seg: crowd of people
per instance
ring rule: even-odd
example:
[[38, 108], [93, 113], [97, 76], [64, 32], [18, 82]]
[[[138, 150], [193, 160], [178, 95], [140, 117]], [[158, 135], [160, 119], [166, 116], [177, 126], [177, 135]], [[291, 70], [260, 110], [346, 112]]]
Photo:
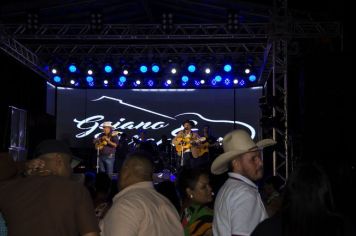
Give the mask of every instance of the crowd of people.
[[[122, 156], [117, 179], [112, 179], [115, 150], [121, 144], [128, 145], [125, 136], [117, 139], [116, 135], [109, 135], [112, 131], [110, 122], [104, 124], [104, 134], [94, 143], [98, 146], [102, 145], [100, 156], [100, 173], [86, 172], [84, 178], [75, 178], [72, 169], [78, 162], [67, 145], [59, 140], [45, 140], [37, 146], [33, 159], [23, 163], [16, 163], [5, 153], [0, 155], [0, 236], [40, 235], [77, 236], [121, 236], [147, 235], [158, 236], [176, 235], [195, 236], [252, 236], [269, 235], [277, 236], [340, 235], [354, 235], [353, 226], [341, 215], [335, 212], [331, 188], [327, 176], [321, 167], [314, 163], [302, 163], [296, 167], [285, 184], [283, 180], [275, 176], [264, 179], [263, 162], [263, 149], [276, 144], [273, 139], [265, 139], [255, 143], [245, 130], [234, 130], [225, 135], [223, 141], [223, 152], [215, 158], [205, 157], [214, 144], [211, 142], [206, 145], [204, 151], [198, 148], [209, 140], [214, 140], [207, 125], [202, 136], [192, 131], [193, 122], [186, 120], [183, 124], [184, 129], [173, 139], [172, 143], [181, 147], [180, 166], [176, 173], [176, 179], [157, 183], [153, 179], [157, 157], [153, 156], [148, 147], [143, 133], [134, 152], [127, 149], [127, 155]], [[227, 176], [221, 186], [212, 186], [212, 180], [217, 176]], [[166, 151], [168, 142], [164, 141], [161, 149]], [[203, 160], [195, 157], [199, 151]]]

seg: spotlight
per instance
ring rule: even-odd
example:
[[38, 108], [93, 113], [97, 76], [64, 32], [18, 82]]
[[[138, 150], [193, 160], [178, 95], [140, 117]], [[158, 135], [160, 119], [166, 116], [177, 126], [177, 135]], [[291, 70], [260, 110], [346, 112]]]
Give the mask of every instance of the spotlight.
[[126, 77], [124, 76], [120, 76], [119, 81], [122, 83], [126, 82]]
[[195, 86], [199, 86], [200, 84], [201, 83], [197, 80], [194, 81]]
[[123, 87], [124, 83], [120, 81], [118, 82], [118, 86]]
[[206, 74], [210, 74], [211, 71], [210, 68], [206, 68], [205, 71]]
[[224, 83], [226, 86], [230, 85], [231, 82], [230, 79], [226, 78], [224, 81]]
[[53, 73], [51, 74], [57, 74], [57, 69], [53, 68], [51, 72]]
[[92, 75], [93, 74], [93, 70], [89, 69], [87, 72], [88, 75]]
[[171, 83], [173, 82], [169, 79], [165, 82], [169, 85], [173, 84]]
[[77, 71], [77, 69], [75, 65], [71, 65], [68, 67], [69, 71], [73, 73]]
[[149, 80], [147, 83], [149, 87], [152, 87], [154, 85], [154, 81], [153, 80]]
[[189, 78], [188, 76], [182, 76], [181, 80], [186, 83], [188, 82]]
[[124, 69], [126, 70], [123, 70], [123, 74], [126, 75], [128, 75], [128, 70]]
[[245, 74], [249, 74], [250, 73], [250, 69], [248, 68], [245, 69]]
[[70, 80], [70, 84], [74, 85], [75, 84], [75, 80]]
[[256, 76], [254, 75], [250, 75], [249, 78], [250, 83], [251, 82], [255, 82], [256, 80]]
[[172, 74], [176, 74], [177, 70], [174, 68], [172, 68], [171, 71]]
[[222, 81], [222, 77], [219, 75], [215, 76], [215, 79], [213, 79], [217, 82], [221, 82]]
[[211, 82], [212, 85], [215, 86], [217, 82], [214, 78]]
[[205, 80], [201, 80], [200, 82], [201, 84], [205, 84]]
[[57, 83], [60, 83], [61, 81], [61, 77], [59, 76], [54, 76], [53, 80]]
[[238, 84], [239, 80], [238, 82], [238, 79], [234, 79], [233, 82], [234, 84]]
[[230, 64], [226, 64], [224, 67], [224, 71], [226, 72], [230, 72], [232, 69], [232, 68]]
[[239, 83], [240, 86], [244, 86], [245, 85], [245, 81], [243, 80], [242, 79]]
[[94, 86], [94, 82], [92, 82], [88, 83], [89, 86], [92, 87]]
[[105, 80], [103, 81], [104, 85], [108, 85], [108, 80]]
[[152, 67], [152, 71], [155, 73], [158, 73], [160, 69], [161, 68], [157, 65], [153, 65]]
[[136, 80], [135, 84], [136, 82], [136, 85], [140, 85], [141, 83], [141, 81], [140, 80]]
[[196, 69], [195, 65], [189, 65], [188, 67], [188, 71], [192, 73], [196, 71]]
[[140, 71], [143, 73], [146, 73], [148, 69], [147, 70], [147, 66], [143, 65], [140, 67]]
[[94, 81], [92, 80], [94, 80], [92, 76], [87, 76], [86, 79], [87, 82], [90, 83]]
[[104, 68], [105, 72], [107, 73], [111, 73], [112, 71], [112, 67], [110, 65], [106, 65]]

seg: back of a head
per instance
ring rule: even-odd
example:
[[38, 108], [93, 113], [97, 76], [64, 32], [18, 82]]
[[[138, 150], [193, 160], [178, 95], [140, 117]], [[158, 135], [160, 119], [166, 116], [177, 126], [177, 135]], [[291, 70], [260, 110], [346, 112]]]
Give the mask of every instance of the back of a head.
[[325, 172], [316, 164], [305, 163], [298, 166], [293, 172], [288, 180], [284, 197], [282, 211], [282, 219], [285, 235], [314, 235], [324, 231], [329, 233], [335, 231], [334, 226], [327, 223], [335, 222], [333, 213], [334, 207], [330, 184]]
[[120, 185], [121, 189], [135, 183], [139, 182], [148, 181], [152, 181], [153, 167], [152, 158], [148, 153], [144, 152], [135, 152], [128, 154], [122, 167], [120, 178]]

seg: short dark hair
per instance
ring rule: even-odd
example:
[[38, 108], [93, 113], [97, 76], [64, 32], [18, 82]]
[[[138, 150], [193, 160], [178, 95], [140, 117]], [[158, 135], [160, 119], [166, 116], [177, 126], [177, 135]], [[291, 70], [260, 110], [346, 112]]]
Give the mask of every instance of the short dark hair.
[[194, 189], [195, 189], [197, 183], [199, 178], [201, 175], [205, 175], [209, 176], [209, 174], [207, 170], [203, 169], [183, 168], [179, 174], [178, 176], [177, 185], [178, 190], [181, 196], [181, 198], [188, 198], [186, 191], [187, 188]]

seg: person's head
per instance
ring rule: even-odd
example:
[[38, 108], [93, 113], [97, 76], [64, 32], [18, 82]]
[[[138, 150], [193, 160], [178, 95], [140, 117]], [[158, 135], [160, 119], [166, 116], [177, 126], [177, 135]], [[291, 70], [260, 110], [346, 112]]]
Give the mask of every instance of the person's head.
[[146, 132], [144, 130], [140, 130], [139, 135], [141, 140], [145, 140], [146, 138]]
[[194, 126], [194, 122], [190, 120], [185, 120], [183, 123], [184, 130], [190, 131]]
[[331, 187], [328, 178], [326, 174], [322, 168], [316, 164], [307, 163], [303, 163], [296, 167], [288, 179], [287, 184], [285, 190], [284, 206], [288, 208], [288, 207], [297, 208], [302, 208], [306, 211], [313, 209], [322, 211], [326, 213], [332, 211], [334, 207], [333, 202]]
[[124, 162], [121, 170], [120, 175], [119, 185], [120, 189], [123, 189], [131, 185], [141, 182], [148, 181], [152, 181], [153, 168], [152, 159], [150, 155], [146, 153], [142, 152], [136, 152], [128, 154]]
[[103, 131], [105, 135], [107, 135], [111, 133], [113, 127], [112, 126], [112, 122], [108, 121], [104, 122], [102, 126], [103, 126]]
[[253, 181], [257, 181], [263, 177], [263, 163], [261, 155], [261, 150], [256, 148], [248, 152], [236, 156], [230, 163], [230, 167], [232, 172], [240, 174], [249, 179]]
[[164, 143], [168, 141], [167, 135], [162, 135], [161, 138], [162, 142]]
[[179, 175], [177, 185], [181, 195], [183, 199], [189, 200], [194, 203], [201, 204], [205, 204], [210, 202], [213, 200], [212, 195], [213, 195], [211, 186], [210, 185], [209, 175], [206, 171], [198, 169], [183, 169]]
[[253, 181], [255, 181], [261, 178], [263, 174], [263, 164], [261, 155], [262, 151], [262, 148], [275, 144], [275, 141], [270, 139], [265, 139], [255, 143], [247, 132], [243, 130], [235, 130], [224, 136], [223, 142], [224, 153], [220, 155], [216, 158], [212, 164], [211, 169], [212, 173], [217, 174], [221, 174], [228, 170], [242, 175], [248, 178]]
[[38, 145], [35, 150], [35, 157], [40, 159], [44, 161], [45, 165], [45, 169], [49, 171], [50, 173], [54, 175], [66, 177], [70, 177], [72, 173], [72, 167], [78, 163], [73, 163], [77, 160], [73, 160], [73, 156], [67, 144], [61, 141], [57, 140], [45, 140]]

